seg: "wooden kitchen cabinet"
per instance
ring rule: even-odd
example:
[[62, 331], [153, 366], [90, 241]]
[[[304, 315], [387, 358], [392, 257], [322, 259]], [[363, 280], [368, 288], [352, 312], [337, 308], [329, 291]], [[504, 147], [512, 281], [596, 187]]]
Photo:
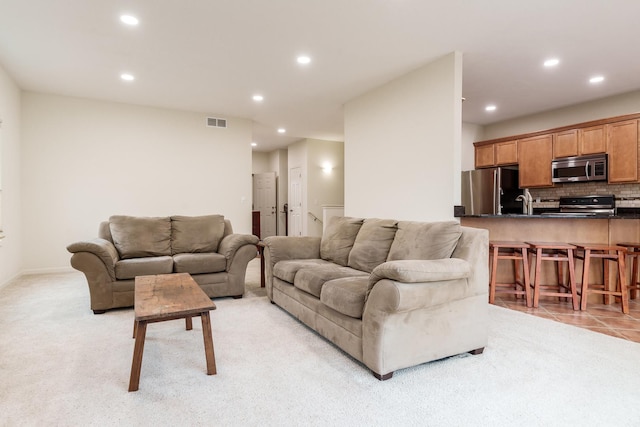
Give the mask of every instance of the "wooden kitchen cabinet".
[[578, 147], [578, 129], [573, 129], [571, 130], [565, 131], [554, 134], [553, 147], [553, 158], [559, 158], [573, 156], [577, 156], [579, 152]]
[[519, 183], [521, 188], [546, 187], [552, 186], [551, 165], [553, 154], [553, 134], [546, 134], [524, 139], [519, 141], [518, 147], [519, 169]]
[[491, 167], [495, 165], [494, 144], [485, 145], [479, 146], [475, 148], [475, 167], [480, 168]]
[[559, 132], [554, 134], [553, 149], [553, 153], [554, 159], [565, 157], [603, 153], [607, 153], [606, 134], [605, 125], [600, 125], [584, 128], [572, 129]]
[[638, 120], [627, 120], [606, 125], [606, 139], [607, 143], [609, 183], [634, 182], [638, 182]]
[[483, 168], [506, 165], [514, 165], [518, 163], [517, 139], [512, 141], [509, 141], [490, 144], [475, 147], [475, 168]]
[[579, 129], [579, 155], [583, 155], [603, 153], [607, 153], [606, 130], [606, 125], [600, 125]]
[[518, 140], [513, 141], [502, 142], [494, 144], [494, 148], [495, 162], [496, 166], [518, 164], [518, 150], [517, 148]]

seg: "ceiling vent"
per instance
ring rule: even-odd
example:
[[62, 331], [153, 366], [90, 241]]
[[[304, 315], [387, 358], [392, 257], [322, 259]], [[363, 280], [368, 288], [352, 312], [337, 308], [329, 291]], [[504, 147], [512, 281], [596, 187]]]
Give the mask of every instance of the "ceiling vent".
[[227, 119], [219, 118], [207, 117], [207, 127], [227, 128]]

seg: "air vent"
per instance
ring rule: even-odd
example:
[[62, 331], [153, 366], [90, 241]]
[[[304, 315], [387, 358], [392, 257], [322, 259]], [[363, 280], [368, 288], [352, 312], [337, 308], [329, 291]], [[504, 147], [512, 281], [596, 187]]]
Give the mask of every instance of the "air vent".
[[207, 126], [209, 127], [226, 128], [227, 126], [227, 119], [219, 118], [207, 117]]

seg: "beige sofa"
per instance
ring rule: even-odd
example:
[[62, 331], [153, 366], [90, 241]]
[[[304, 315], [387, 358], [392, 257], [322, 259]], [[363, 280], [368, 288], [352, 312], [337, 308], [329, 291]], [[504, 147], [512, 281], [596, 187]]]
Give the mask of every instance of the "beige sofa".
[[266, 291], [270, 300], [284, 309], [369, 368], [377, 379], [387, 380], [396, 370], [466, 352], [479, 355], [487, 344], [488, 312], [488, 231], [463, 226], [454, 221], [434, 222], [412, 222], [391, 220], [333, 217], [330, 221], [322, 237], [267, 237], [264, 241]]
[[88, 283], [92, 310], [97, 314], [103, 313], [108, 309], [134, 306], [134, 276], [185, 272], [190, 274], [210, 298], [229, 296], [240, 298], [244, 293], [245, 274], [248, 262], [256, 257], [258, 238], [252, 235], [234, 234], [230, 222], [221, 215], [193, 216], [149, 217], [113, 216], [99, 225], [98, 238], [70, 244], [66, 249], [72, 253], [71, 266], [84, 273]]

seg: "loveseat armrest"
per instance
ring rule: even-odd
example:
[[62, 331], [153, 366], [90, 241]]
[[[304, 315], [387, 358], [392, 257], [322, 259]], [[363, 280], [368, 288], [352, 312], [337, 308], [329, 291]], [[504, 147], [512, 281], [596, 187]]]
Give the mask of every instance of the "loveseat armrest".
[[111, 280], [115, 280], [115, 266], [117, 261], [119, 261], [119, 255], [113, 243], [101, 238], [95, 238], [95, 239], [83, 241], [75, 242], [67, 246], [68, 251], [73, 254], [83, 252], [91, 253], [97, 256], [104, 264], [111, 279]]
[[[259, 241], [258, 237], [254, 235], [244, 234], [231, 234], [224, 237], [220, 243], [218, 249], [218, 253], [226, 257], [227, 263], [227, 272], [232, 264], [232, 263], [236, 253], [239, 249], [247, 245], [257, 245]], [[257, 253], [257, 246], [256, 249], [256, 255]]]

